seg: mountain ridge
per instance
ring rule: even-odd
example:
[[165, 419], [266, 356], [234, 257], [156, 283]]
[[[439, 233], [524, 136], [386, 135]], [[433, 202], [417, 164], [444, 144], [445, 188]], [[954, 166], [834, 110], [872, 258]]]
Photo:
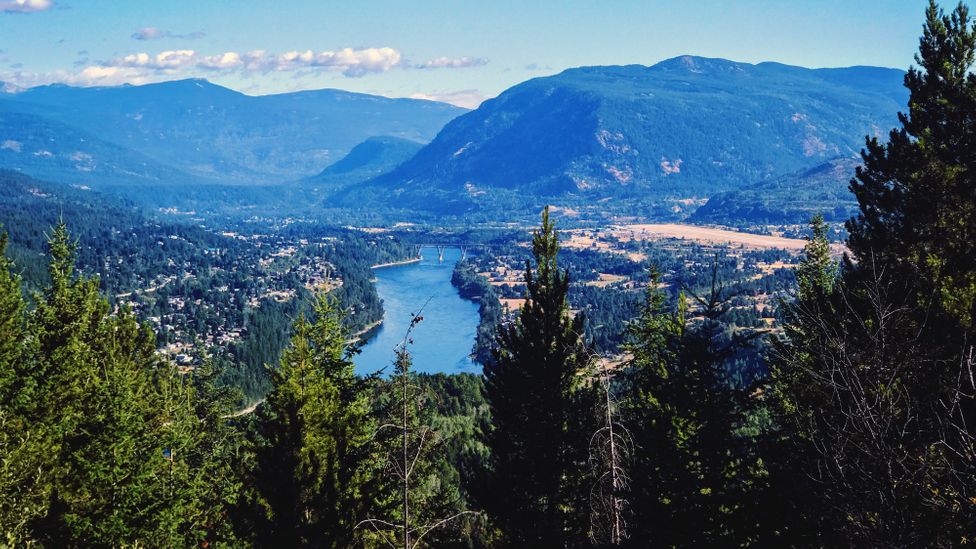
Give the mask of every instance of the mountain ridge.
[[[378, 135], [389, 135], [417, 141], [429, 141], [445, 123], [466, 110], [443, 103], [417, 99], [391, 98], [327, 88], [319, 90], [252, 96], [200, 79], [185, 79], [151, 84], [85, 88], [62, 85], [45, 85], [0, 96], [7, 104], [6, 111], [33, 115], [92, 135], [166, 165], [183, 174], [187, 182], [209, 181], [226, 184], [275, 184], [313, 175], [343, 156], [364, 139]], [[49, 178], [58, 175], [50, 172], [43, 174]]]
[[[517, 192], [537, 197], [574, 195], [594, 199], [639, 199], [653, 196], [704, 197], [813, 166], [836, 156], [857, 154], [865, 135], [881, 136], [897, 122], [896, 114], [908, 103], [901, 70], [876, 67], [813, 69], [773, 63], [747, 64], [723, 59], [679, 56], [651, 66], [635, 65], [572, 68], [552, 76], [536, 78], [517, 85], [447, 124], [436, 138], [400, 167], [361, 186], [372, 200], [424, 209], [435, 199], [449, 204], [452, 211], [480, 208], [495, 195]], [[339, 200], [349, 205], [355, 199], [349, 192]]]

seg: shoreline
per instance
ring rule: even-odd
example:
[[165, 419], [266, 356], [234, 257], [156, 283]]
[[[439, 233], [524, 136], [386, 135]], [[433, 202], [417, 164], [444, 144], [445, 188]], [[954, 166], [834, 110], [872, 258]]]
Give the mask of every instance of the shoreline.
[[364, 335], [375, 329], [383, 324], [383, 319], [372, 322], [365, 327], [357, 332], [349, 335], [358, 340], [360, 336]]
[[373, 269], [378, 269], [397, 266], [406, 265], [420, 262], [422, 259], [421, 257], [418, 257], [405, 260], [374, 265], [369, 268]]

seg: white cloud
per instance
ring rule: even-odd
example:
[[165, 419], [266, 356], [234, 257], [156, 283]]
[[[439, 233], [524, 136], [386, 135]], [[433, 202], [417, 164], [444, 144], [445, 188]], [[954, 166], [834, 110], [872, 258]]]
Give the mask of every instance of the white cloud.
[[489, 59], [483, 58], [462, 57], [458, 58], [439, 57], [414, 66], [414, 68], [423, 69], [452, 68], [466, 68], [486, 65]]
[[[35, 73], [23, 71], [0, 72], [0, 81], [7, 81], [24, 88], [43, 84], [60, 83], [81, 86], [107, 86], [125, 83], [141, 84], [178, 78], [201, 77], [210, 74], [250, 76], [256, 74], [287, 74], [299, 78], [307, 75], [333, 72], [349, 77], [358, 77], [399, 69], [422, 68], [457, 68], [485, 64], [486, 60], [478, 58], [437, 58], [420, 65], [410, 65], [397, 49], [389, 47], [347, 48], [321, 51], [298, 50], [277, 54], [258, 49], [245, 52], [229, 51], [208, 56], [192, 49], [163, 50], [157, 53], [137, 52], [106, 60], [90, 61], [86, 58], [75, 60], [75, 70], [59, 70], [43, 73]], [[459, 92], [446, 92], [453, 95], [449, 101], [465, 105], [480, 103], [483, 97], [472, 89]], [[439, 100], [433, 94], [429, 98]]]
[[244, 66], [244, 62], [240, 54], [233, 52], [225, 52], [227, 53], [216, 55], [203, 57], [198, 64], [202, 68], [210, 70], [225, 70], [236, 69]]
[[116, 58], [100, 64], [103, 67], [118, 67], [143, 68], [164, 71], [173, 71], [190, 66], [195, 63], [198, 54], [193, 50], [166, 50], [153, 56], [147, 53], [138, 53], [130, 54], [120, 58]]
[[144, 27], [132, 34], [131, 38], [142, 41], [155, 40], [167, 38], [190, 39], [197, 39], [205, 37], [205, 33], [201, 31], [196, 31], [184, 34], [178, 34], [155, 27]]
[[44, 11], [51, 9], [54, 5], [53, 0], [0, 0], [0, 12], [13, 13], [28, 13]]
[[449, 103], [463, 108], [474, 109], [488, 98], [478, 90], [474, 89], [464, 89], [466, 90], [446, 91], [434, 91], [423, 93], [414, 93], [409, 97], [415, 99], [423, 99]]
[[258, 65], [268, 71], [288, 71], [305, 69], [331, 71], [337, 71], [346, 76], [359, 77], [369, 73], [385, 72], [401, 64], [401, 53], [395, 49], [388, 47], [380, 48], [346, 48], [336, 51], [323, 51], [318, 53], [308, 50], [302, 52], [292, 51], [264, 60]]
[[262, 50], [254, 50], [244, 53], [231, 52], [199, 58], [196, 66], [204, 70], [221, 71], [230, 71], [237, 70], [248, 73], [257, 72], [265, 73], [274, 72], [324, 72], [329, 71], [340, 72], [347, 77], [359, 77], [371, 73], [386, 72], [401, 65], [402, 56], [398, 50], [388, 47], [380, 48], [346, 48], [335, 51], [314, 52], [313, 50], [295, 51], [274, 55]]

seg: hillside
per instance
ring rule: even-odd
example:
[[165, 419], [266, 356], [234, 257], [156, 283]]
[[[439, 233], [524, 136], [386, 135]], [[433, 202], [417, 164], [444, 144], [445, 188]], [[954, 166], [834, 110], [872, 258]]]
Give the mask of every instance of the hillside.
[[693, 223], [702, 223], [735, 226], [778, 224], [806, 224], [815, 213], [822, 213], [828, 222], [839, 222], [847, 220], [856, 210], [856, 202], [848, 186], [860, 161], [858, 157], [845, 157], [832, 160], [812, 168], [752, 185], [739, 190], [718, 193], [696, 210], [688, 220]]
[[[0, 169], [0, 230], [9, 233], [11, 248], [9, 252], [16, 261], [17, 269], [30, 285], [43, 284], [47, 277], [47, 240], [52, 228], [61, 220], [69, 225], [73, 235], [79, 239], [79, 265], [89, 273], [102, 276], [103, 288], [131, 287], [149, 272], [155, 274], [167, 260], [187, 254], [190, 249], [205, 249], [209, 246], [223, 247], [235, 244], [231, 240], [214, 235], [196, 226], [162, 222], [148, 218], [142, 210], [131, 202], [86, 188], [39, 180], [15, 171]], [[110, 266], [106, 263], [109, 255], [120, 258]]]
[[413, 156], [423, 147], [422, 143], [401, 138], [386, 136], [379, 136], [369, 138], [357, 145], [345, 156], [316, 175], [299, 182], [304, 186], [320, 187], [322, 191], [337, 189], [347, 185], [365, 181], [390, 171]]
[[[369, 136], [384, 135], [425, 142], [434, 137], [444, 124], [465, 110], [451, 105], [423, 100], [395, 99], [328, 89], [252, 97], [202, 80], [183, 80], [137, 86], [81, 88], [61, 85], [42, 86], [2, 96], [6, 102], [5, 112], [36, 116], [44, 124], [61, 124], [77, 132], [97, 135], [101, 140], [170, 166], [190, 181], [202, 180], [228, 184], [278, 183], [310, 176], [339, 159]], [[60, 175], [74, 174], [69, 166]], [[95, 154], [82, 148], [83, 154]], [[45, 173], [49, 178], [59, 174]]]
[[20, 105], [0, 99], [0, 167], [19, 170], [40, 178], [55, 179], [71, 184], [98, 186], [122, 184], [136, 184], [157, 185], [175, 182], [195, 182], [199, 179], [132, 150], [106, 141], [92, 134], [34, 114], [19, 112]]
[[[440, 208], [446, 211], [465, 211], [502, 200], [510, 204], [516, 194], [528, 203], [547, 196], [581, 196], [591, 200], [659, 197], [698, 198], [811, 167], [835, 157], [856, 154], [866, 135], [881, 135], [897, 122], [896, 113], [908, 102], [901, 70], [867, 67], [836, 69], [809, 69], [773, 63], [751, 64], [686, 56], [647, 66], [582, 67], [521, 83], [448, 124], [431, 143], [397, 169], [370, 182], [366, 189], [375, 202], [392, 202], [420, 209]], [[363, 200], [359, 191], [341, 197], [348, 205]]]

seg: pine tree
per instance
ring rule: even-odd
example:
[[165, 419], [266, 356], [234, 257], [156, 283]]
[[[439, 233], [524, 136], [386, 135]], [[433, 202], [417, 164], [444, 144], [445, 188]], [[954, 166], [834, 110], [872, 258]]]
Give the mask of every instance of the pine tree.
[[633, 357], [627, 368], [626, 420], [636, 441], [630, 499], [634, 515], [630, 535], [637, 545], [651, 541], [658, 546], [728, 546], [744, 544], [754, 537], [755, 524], [747, 520], [757, 458], [749, 449], [750, 440], [738, 432], [746, 422], [745, 390], [731, 382], [727, 361], [755, 336], [747, 335], [726, 336], [722, 316], [729, 310], [728, 297], [718, 278], [716, 265], [708, 292], [703, 298], [691, 293], [698, 307], [692, 320], [685, 292], [679, 293], [677, 310], [669, 309], [664, 293], [658, 288], [660, 276], [653, 272], [641, 314], [631, 327], [629, 349]]
[[35, 425], [48, 444], [50, 462], [39, 464], [48, 471], [49, 495], [45, 514], [31, 525], [43, 542], [58, 545], [89, 544], [179, 544], [182, 514], [173, 510], [186, 506], [191, 496], [166, 475], [175, 462], [164, 457], [170, 425], [162, 392], [153, 377], [168, 367], [156, 357], [154, 334], [124, 309], [116, 316], [111, 315], [108, 304], [98, 293], [98, 280], [76, 275], [74, 268], [76, 246], [63, 223], [55, 227], [49, 240], [51, 286], [34, 298], [38, 305], [29, 317], [33, 356], [19, 380], [15, 399], [21, 413]]
[[924, 30], [915, 59], [919, 66], [911, 68], [904, 79], [910, 93], [908, 112], [898, 115], [902, 126], [890, 132], [888, 142], [883, 144], [875, 138], [868, 139], [863, 154], [864, 164], [850, 185], [861, 208], [858, 216], [847, 224], [850, 232], [849, 247], [860, 264], [877, 264], [899, 271], [895, 276], [918, 279], [916, 289], [921, 299], [934, 290], [947, 311], [970, 329], [976, 316], [976, 154], [976, 76], [971, 71], [976, 55], [976, 26], [970, 17], [968, 8], [961, 2], [950, 15], [944, 15], [934, 1], [930, 0]]
[[781, 531], [786, 531], [791, 539], [811, 543], [840, 543], [840, 538], [833, 538], [830, 512], [816, 497], [793, 497], [798, 493], [813, 494], [823, 489], [815, 480], [818, 458], [811, 439], [813, 417], [829, 399], [821, 392], [826, 388], [819, 381], [822, 375], [829, 375], [817, 355], [824, 351], [820, 328], [825, 319], [835, 318], [834, 305], [842, 291], [838, 264], [831, 256], [826, 223], [819, 213], [810, 220], [811, 232], [797, 271], [797, 292], [794, 300], [780, 304], [786, 316], [783, 336], [772, 340], [769, 382], [766, 387], [771, 397], [770, 410], [775, 426], [766, 432], [760, 442], [770, 474], [771, 492], [780, 496], [769, 505], [769, 517]]
[[573, 390], [580, 383], [579, 374], [588, 363], [588, 354], [582, 340], [582, 318], [569, 316], [567, 301], [569, 282], [568, 272], [560, 271], [557, 264], [558, 240], [547, 209], [542, 213], [542, 225], [533, 238], [534, 269], [529, 262], [526, 266], [526, 300], [514, 322], [499, 327], [493, 363], [485, 366], [486, 394], [492, 413], [493, 428], [487, 440], [492, 453], [492, 492], [486, 499], [486, 506], [508, 547], [561, 547], [569, 538], [585, 537], [587, 502], [574, 489], [574, 479], [580, 478], [585, 467], [586, 441], [577, 440], [582, 434], [571, 427], [579, 418]]
[[26, 310], [21, 287], [21, 279], [13, 271], [13, 262], [6, 257], [6, 250], [8, 239], [7, 233], [3, 231], [0, 235], [0, 405], [4, 405], [8, 401], [9, 391], [15, 380], [17, 373], [17, 366], [20, 362], [24, 352], [25, 342], [25, 314]]
[[47, 488], [37, 466], [43, 462], [47, 448], [36, 429], [13, 403], [18, 379], [28, 358], [28, 346], [26, 342], [26, 308], [23, 297], [20, 277], [13, 272], [13, 262], [6, 257], [7, 233], [0, 235], [0, 533], [0, 545], [19, 546], [27, 545], [33, 538], [27, 524], [43, 514]]
[[976, 497], [976, 464], [971, 427], [976, 418], [971, 371], [976, 297], [976, 183], [973, 179], [976, 144], [976, 77], [971, 71], [976, 51], [976, 28], [962, 3], [948, 16], [930, 1], [915, 66], [904, 77], [910, 93], [908, 112], [899, 116], [901, 127], [891, 131], [887, 144], [869, 138], [851, 187], [859, 204], [859, 215], [848, 223], [853, 261], [843, 262], [840, 279], [830, 286], [831, 275], [823, 267], [823, 253], [811, 244], [800, 277], [800, 291], [784, 341], [777, 349], [775, 386], [784, 416], [784, 429], [791, 427], [804, 472], [817, 482], [820, 508], [834, 519], [825, 529], [862, 545], [954, 544], [967, 541], [976, 521], [971, 498]]
[[804, 248], [803, 259], [797, 269], [798, 297], [801, 302], [808, 302], [813, 300], [818, 296], [828, 295], [833, 289], [838, 275], [838, 265], [832, 258], [827, 225], [822, 214], [818, 213], [810, 220], [811, 234]]
[[302, 316], [295, 322], [291, 343], [282, 356], [279, 368], [271, 371], [273, 388], [259, 409], [253, 481], [263, 513], [257, 524], [259, 543], [295, 546], [349, 547], [352, 543], [355, 525], [371, 511], [371, 484], [376, 478], [376, 463], [369, 444], [375, 430], [366, 385], [354, 375], [342, 312], [334, 300], [326, 296], [317, 296], [314, 306], [314, 323]]
[[194, 474], [190, 479], [197, 506], [195, 513], [188, 517], [191, 528], [188, 538], [196, 545], [219, 546], [241, 545], [232, 519], [244, 495], [244, 432], [234, 408], [242, 400], [241, 389], [221, 384], [222, 371], [211, 358], [205, 356], [200, 366], [195, 369], [190, 380], [193, 427], [193, 439], [185, 458]]

